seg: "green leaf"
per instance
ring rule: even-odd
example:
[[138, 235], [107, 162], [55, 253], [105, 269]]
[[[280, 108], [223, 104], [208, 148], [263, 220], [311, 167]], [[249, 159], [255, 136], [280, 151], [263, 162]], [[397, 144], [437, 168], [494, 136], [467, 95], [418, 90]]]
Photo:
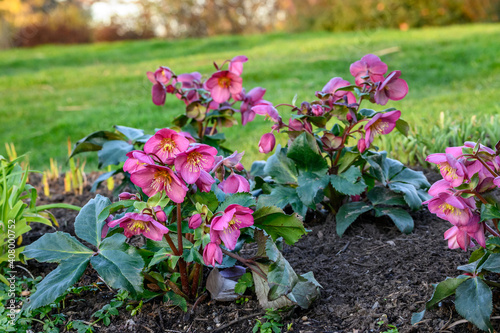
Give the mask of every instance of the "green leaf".
[[100, 220], [104, 221], [109, 215], [114, 213], [122, 209], [128, 208], [133, 206], [136, 200], [120, 200], [109, 205], [102, 210], [99, 214], [96, 220]]
[[469, 263], [472, 263], [477, 261], [481, 259], [487, 252], [484, 248], [481, 247], [472, 252], [472, 253], [469, 259]]
[[298, 280], [292, 290], [287, 296], [290, 300], [294, 302], [304, 309], [307, 309], [312, 303], [319, 295], [319, 289], [321, 286], [314, 277], [314, 275], [311, 271], [298, 277]]
[[394, 192], [385, 187], [379, 186], [375, 187], [366, 194], [368, 198], [373, 205], [405, 205], [406, 203], [404, 199], [402, 194]]
[[349, 151], [345, 151], [345, 153], [341, 156], [340, 161], [338, 165], [338, 173], [342, 173], [343, 172], [350, 167], [355, 160], [360, 157], [360, 154], [356, 152], [356, 153]]
[[321, 154], [315, 138], [313, 135], [307, 132], [304, 132], [296, 138], [289, 146], [287, 156], [288, 157], [295, 161], [298, 168], [305, 171], [317, 171], [320, 173], [325, 173], [328, 168], [328, 164]]
[[[274, 249], [278, 254], [277, 258], [274, 263], [269, 266], [269, 271], [267, 275], [267, 278], [270, 289], [268, 295], [268, 299], [271, 301], [278, 299], [280, 297], [290, 293], [298, 281], [298, 277], [297, 275], [289, 263], [283, 256], [279, 250]], [[273, 244], [274, 248], [276, 246]]]
[[469, 277], [461, 276], [456, 278], [448, 278], [437, 285], [431, 298], [426, 304], [426, 309], [430, 309], [440, 302], [444, 299], [454, 294], [457, 287], [468, 279]]
[[486, 260], [481, 267], [482, 270], [485, 270], [496, 273], [500, 273], [500, 253], [493, 253], [489, 255], [489, 256]]
[[101, 174], [94, 182], [92, 186], [90, 191], [93, 192], [95, 192], [96, 191], [98, 186], [104, 181], [117, 174], [123, 172], [122, 168], [117, 170], [115, 170]]
[[[480, 260], [476, 260], [476, 261], [469, 263], [465, 265], [458, 266], [457, 269], [463, 271], [473, 274], [474, 273], [478, 273], [482, 270], [482, 266], [480, 266], [479, 265], [482, 262]], [[478, 265], [479, 266], [479, 272], [478, 269]]]
[[330, 175], [330, 183], [337, 191], [346, 195], [357, 195], [363, 193], [366, 188], [366, 184], [365, 184], [360, 172], [359, 168], [355, 166], [351, 166], [348, 170], [340, 174], [336, 175]]
[[233, 204], [237, 204], [246, 207], [248, 207], [256, 205], [256, 201], [254, 197], [249, 193], [236, 193], [227, 197], [225, 201], [219, 205], [219, 206], [215, 212], [224, 211], [229, 205]]
[[280, 208], [273, 206], [268, 207], [263, 207], [254, 212], [253, 216], [254, 218], [254, 227], [256, 227], [264, 230], [276, 241], [277, 238], [282, 237], [287, 244], [291, 245], [298, 241], [306, 232], [302, 222], [296, 215], [286, 215]]
[[219, 202], [217, 196], [212, 191], [210, 192], [203, 192], [197, 191], [192, 197], [192, 201], [195, 203], [199, 203], [208, 207], [210, 211], [214, 212], [217, 208], [219, 206]]
[[80, 211], [75, 220], [75, 232], [78, 237], [96, 246], [99, 246], [101, 239], [101, 234], [104, 223], [106, 217], [100, 218], [101, 212], [111, 204], [109, 199], [98, 194], [95, 198], [91, 199]]
[[313, 209], [315, 209], [315, 204], [321, 202], [324, 197], [323, 189], [327, 187], [330, 180], [329, 175], [319, 175], [314, 173], [308, 172], [304, 172], [299, 175], [298, 180], [298, 185], [299, 185], [296, 189], [297, 194], [303, 203]]
[[487, 246], [488, 246], [492, 245], [490, 246], [500, 247], [500, 238], [498, 237], [491, 237], [493, 238], [488, 238], [486, 242]]
[[404, 193], [404, 199], [408, 205], [412, 210], [416, 210], [420, 209], [422, 205], [422, 201], [419, 196], [417, 191], [413, 185], [397, 182], [390, 182], [388, 185], [391, 190], [397, 193]]
[[372, 209], [373, 207], [372, 205], [362, 202], [350, 202], [343, 205], [339, 210], [336, 216], [335, 215], [336, 221], [336, 230], [338, 235], [342, 236], [348, 227], [362, 214]]
[[135, 141], [140, 138], [144, 137], [144, 130], [123, 126], [115, 125], [114, 128], [118, 131], [124, 135], [131, 141]]
[[366, 154], [361, 155], [370, 165], [370, 173], [378, 180], [384, 185], [386, 185], [388, 179], [387, 172], [384, 168], [384, 162], [386, 158], [387, 152], [374, 153], [370, 151], [371, 154]]
[[122, 140], [125, 138], [121, 135], [113, 132], [107, 131], [97, 131], [76, 142], [76, 143], [70, 156], [70, 158], [80, 153], [92, 151], [97, 151], [101, 149], [105, 142], [113, 140]]
[[488, 204], [483, 204], [481, 207], [481, 222], [484, 221], [492, 219], [500, 219], [500, 211], [496, 205]]
[[250, 172], [250, 175], [255, 178], [256, 177], [265, 177], [266, 175], [265, 171], [264, 170], [266, 165], [266, 161], [254, 161], [252, 164]]
[[34, 309], [52, 303], [70, 287], [78, 281], [83, 274], [88, 265], [90, 255], [86, 257], [76, 257], [63, 261], [56, 269], [51, 272], [36, 286], [37, 290], [29, 299], [30, 301], [26, 303], [26, 309]]
[[396, 122], [396, 128], [399, 132], [405, 136], [408, 136], [409, 128], [409, 124], [404, 120], [400, 118]]
[[415, 171], [406, 167], [394, 176], [389, 175], [389, 179], [393, 182], [400, 182], [413, 185], [417, 189], [427, 189], [431, 186], [422, 171]]
[[414, 222], [412, 217], [404, 210], [400, 208], [392, 207], [375, 207], [375, 211], [377, 216], [385, 215], [389, 216], [399, 230], [403, 233], [408, 234], [412, 232], [414, 227]]
[[291, 205], [293, 210], [300, 215], [304, 217], [307, 212], [307, 206], [304, 205], [299, 197], [295, 188], [288, 186], [279, 186], [274, 187], [269, 195], [260, 195], [257, 205], [257, 209], [264, 207], [271, 206], [275, 206], [283, 209], [289, 204]]
[[44, 235], [33, 243], [26, 246], [23, 252], [24, 255], [29, 258], [33, 258], [41, 262], [60, 262], [69, 259], [77, 261], [81, 261], [91, 257], [94, 253], [93, 251], [83, 245], [74, 237], [66, 233], [59, 231]]
[[371, 118], [377, 114], [377, 112], [375, 110], [371, 109], [362, 108], [358, 113], [360, 115], [361, 115], [366, 118]]
[[455, 308], [459, 314], [482, 330], [486, 331], [493, 332], [493, 328], [490, 322], [490, 318], [492, 311], [492, 293], [490, 288], [478, 276], [467, 280], [458, 286], [455, 293]]
[[98, 168], [102, 168], [111, 165], [117, 165], [127, 160], [126, 154], [134, 149], [134, 146], [125, 141], [119, 140], [113, 140], [107, 142], [103, 144], [102, 149], [98, 151], [98, 158], [99, 162], [98, 164]]
[[280, 184], [297, 184], [297, 177], [298, 173], [295, 164], [293, 160], [287, 157], [287, 150], [278, 145], [278, 146], [274, 154], [268, 159], [264, 168], [265, 174], [271, 176], [274, 181]]
[[91, 258], [91, 263], [94, 268], [105, 281], [110, 286], [117, 289], [126, 289], [130, 294], [134, 296], [142, 292], [143, 288], [143, 277], [141, 272], [144, 267], [144, 262], [142, 258], [135, 248], [125, 243], [126, 237], [121, 234], [115, 234], [108, 238], [104, 239], [100, 246], [98, 255]]
[[164, 302], [168, 302], [168, 301], [172, 302], [173, 305], [177, 306], [183, 310], [185, 312], [187, 312], [187, 301], [182, 296], [178, 295], [172, 291], [168, 291], [164, 296]]

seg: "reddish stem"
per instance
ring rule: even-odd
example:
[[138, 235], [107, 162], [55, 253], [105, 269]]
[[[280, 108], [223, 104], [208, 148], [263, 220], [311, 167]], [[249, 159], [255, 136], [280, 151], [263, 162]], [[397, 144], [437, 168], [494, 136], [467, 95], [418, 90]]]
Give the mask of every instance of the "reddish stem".
[[[186, 263], [182, 257], [178, 261], [179, 266], [179, 270], [181, 277], [182, 290], [187, 296], [189, 293], [188, 279], [186, 267]], [[179, 202], [177, 205], [177, 236], [178, 242], [179, 256], [182, 256], [183, 252], [182, 233], [182, 224], [181, 209], [181, 205]]]
[[483, 222], [485, 225], [486, 230], [496, 237], [500, 237], [500, 234], [492, 228], [487, 224], [485, 223], [487, 222]]
[[227, 255], [243, 263], [244, 264], [254, 272], [267, 281], [267, 279], [264, 272], [257, 266], [252, 264], [250, 260], [244, 258], [236, 254], [223, 249], [222, 248], [222, 252]]

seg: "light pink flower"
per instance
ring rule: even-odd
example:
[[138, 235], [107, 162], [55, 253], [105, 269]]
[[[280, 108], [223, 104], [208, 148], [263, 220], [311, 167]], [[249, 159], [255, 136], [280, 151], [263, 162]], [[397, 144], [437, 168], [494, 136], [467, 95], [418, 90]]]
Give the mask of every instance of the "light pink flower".
[[485, 248], [486, 246], [485, 227], [484, 223], [479, 223], [480, 219], [479, 215], [474, 214], [471, 217], [468, 224], [463, 226], [454, 226], [446, 231], [444, 235], [444, 239], [448, 241], [448, 245], [450, 249], [462, 248], [463, 250], [467, 250], [468, 247], [472, 247], [475, 245], [471, 240], [471, 238], [477, 241], [479, 245]]
[[217, 155], [217, 149], [214, 148], [205, 144], [198, 144], [190, 148], [176, 157], [174, 162], [176, 170], [188, 184], [193, 184], [200, 178], [201, 170], [210, 171], [214, 163], [214, 156]]
[[387, 77], [384, 81], [379, 84], [375, 92], [374, 98], [376, 103], [380, 105], [386, 105], [389, 99], [395, 101], [403, 99], [407, 94], [409, 89], [407, 84], [405, 80], [400, 79], [401, 71], [392, 71]]
[[355, 77], [355, 81], [356, 85], [361, 86], [365, 82], [366, 78], [361, 78], [368, 76], [370, 80], [374, 83], [379, 82], [384, 80], [384, 76], [388, 68], [386, 64], [382, 62], [378, 56], [371, 54], [367, 54], [357, 61], [350, 65], [350, 73]]
[[210, 242], [205, 246], [203, 254], [203, 258], [204, 262], [206, 265], [210, 265], [215, 267], [216, 263], [222, 264], [223, 258], [223, 254], [219, 244], [215, 242]]
[[366, 140], [364, 138], [360, 138], [357, 143], [357, 147], [359, 152], [362, 153], [366, 150], [367, 146], [366, 144]]
[[167, 217], [165, 212], [164, 211], [161, 207], [162, 206], [155, 206], [154, 209], [155, 215], [158, 221], [162, 222], [166, 222], [167, 221]]
[[460, 160], [456, 160], [451, 154], [435, 153], [437, 154], [432, 154], [427, 157], [426, 160], [427, 161], [438, 165], [441, 174], [444, 179], [445, 180], [450, 183], [452, 187], [456, 187], [462, 185], [467, 177], [466, 168]]
[[273, 105], [269, 103], [270, 104], [259, 104], [252, 107], [251, 110], [257, 114], [265, 116], [267, 116], [273, 120], [273, 121], [277, 122], [279, 118], [279, 114], [277, 110]]
[[356, 99], [353, 93], [349, 91], [337, 90], [337, 89], [351, 85], [348, 81], [344, 80], [340, 77], [333, 77], [323, 88], [321, 92], [331, 94], [331, 102], [335, 102], [341, 99], [345, 96], [347, 96], [347, 100], [349, 104], [356, 103]]
[[232, 59], [229, 64], [229, 71], [237, 75], [237, 76], [241, 76], [241, 75], [243, 71], [243, 63], [247, 62], [248, 60], [248, 58], [246, 56], [242, 55], [241, 56], [237, 56]]
[[444, 179], [440, 179], [442, 180], [437, 181], [429, 188], [428, 193], [428, 194], [432, 196], [436, 196], [440, 194], [441, 193], [446, 192], [452, 194], [454, 193], [451, 190], [452, 187], [450, 182], [449, 182]]
[[365, 126], [365, 132], [366, 130], [365, 139], [366, 147], [370, 147], [370, 146], [374, 139], [376, 133], [385, 135], [391, 132], [395, 128], [397, 120], [401, 117], [401, 111], [396, 110], [385, 113], [377, 113]]
[[245, 177], [233, 173], [229, 177], [219, 184], [219, 188], [226, 194], [242, 192], [250, 192], [250, 185], [248, 181]]
[[223, 241], [225, 246], [230, 250], [234, 250], [238, 239], [240, 235], [240, 229], [246, 227], [253, 225], [254, 221], [252, 214], [254, 212], [249, 208], [236, 204], [232, 204], [225, 209], [222, 216], [216, 216], [212, 221], [211, 226], [211, 240], [213, 241], [218, 238]]
[[[177, 82], [181, 82], [181, 89], [185, 92], [184, 97], [184, 101], [187, 106], [191, 103], [200, 99], [199, 93], [195, 90], [202, 87], [201, 82], [202, 75], [198, 72], [194, 72], [192, 73], [188, 73], [180, 74], [176, 79]], [[183, 97], [180, 93], [175, 94], [179, 99]]]
[[270, 152], [274, 149], [276, 141], [275, 137], [273, 133], [265, 133], [261, 138], [258, 145], [259, 147], [259, 152], [262, 153], [266, 153], [266, 154]]
[[190, 142], [184, 136], [173, 130], [169, 129], [161, 129], [154, 134], [146, 143], [144, 146], [144, 151], [149, 154], [154, 154], [160, 158], [163, 163], [168, 164], [172, 164], [173, 159], [179, 154], [187, 150], [189, 146]]
[[108, 223], [109, 227], [114, 227], [119, 224], [124, 230], [124, 235], [129, 238], [135, 235], [143, 234], [147, 238], [157, 241], [162, 241], [163, 235], [169, 232], [168, 228], [163, 225], [157, 221], [151, 216], [146, 214], [134, 213], [125, 213], [125, 216], [121, 218]]
[[255, 117], [255, 112], [251, 110], [254, 105], [263, 104], [268, 104], [272, 105], [272, 103], [262, 99], [266, 91], [266, 89], [260, 87], [256, 87], [251, 90], [248, 94], [245, 94], [244, 88], [242, 91], [241, 98], [242, 103], [240, 107], [240, 110], [242, 118], [242, 124], [245, 125], [249, 122], [253, 121]]
[[475, 210], [475, 202], [463, 198], [458, 196], [454, 196], [453, 193], [447, 192], [441, 192], [436, 196], [422, 203], [424, 204], [428, 204], [428, 208], [430, 212], [435, 214], [439, 217], [448, 221], [454, 225], [459, 226], [464, 226], [468, 224], [472, 215], [471, 208]]
[[493, 183], [495, 186], [500, 187], [500, 177], [496, 177], [495, 179], [494, 177]]
[[218, 103], [222, 103], [227, 101], [230, 97], [232, 93], [234, 95], [241, 92], [242, 88], [242, 78], [235, 74], [229, 71], [219, 71], [211, 75], [213, 76], [206, 81], [206, 87], [211, 93], [213, 100]]
[[109, 223], [113, 221], [114, 216], [113, 215], [109, 215], [108, 218], [106, 218], [105, 222], [101, 231], [101, 239], [104, 239], [106, 236], [108, 232], [110, 227], [109, 228]]
[[125, 155], [129, 158], [125, 161], [123, 168], [123, 170], [127, 172], [132, 173], [145, 168], [146, 165], [150, 165], [154, 164], [154, 160], [143, 151], [135, 150], [133, 151], [129, 152]]
[[131, 176], [131, 181], [142, 189], [145, 194], [150, 197], [161, 191], [165, 191], [168, 197], [173, 201], [177, 203], [182, 203], [186, 195], [188, 189], [185, 185], [170, 168], [164, 166], [152, 165], [147, 165], [144, 169], [134, 172]]

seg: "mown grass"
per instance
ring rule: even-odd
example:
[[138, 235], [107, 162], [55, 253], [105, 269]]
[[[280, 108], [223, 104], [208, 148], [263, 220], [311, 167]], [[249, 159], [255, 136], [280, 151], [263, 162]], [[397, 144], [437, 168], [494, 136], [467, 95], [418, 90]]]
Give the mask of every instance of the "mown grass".
[[[350, 80], [349, 65], [367, 53], [385, 53], [386, 49], [397, 48], [397, 52], [382, 55], [390, 70], [400, 69], [411, 90], [404, 100], [388, 104], [402, 110], [403, 118], [410, 122], [413, 131], [426, 131], [430, 126], [438, 123], [440, 112], [445, 112], [446, 118], [469, 122], [472, 115], [494, 115], [499, 113], [500, 71], [500, 45], [497, 41], [500, 34], [500, 24], [457, 26], [406, 31], [383, 30], [370, 32], [279, 34], [244, 36], [221, 36], [213, 38], [172, 41], [157, 40], [69, 46], [44, 46], [31, 49], [17, 49], [0, 52], [0, 154], [6, 155], [2, 142], [14, 142], [18, 153], [29, 152], [31, 165], [35, 168], [46, 168], [51, 156], [63, 163], [67, 155], [66, 141], [69, 136], [73, 142], [96, 130], [111, 129], [114, 124], [143, 128], [150, 133], [156, 128], [168, 126], [173, 118], [182, 112], [184, 104], [169, 95], [165, 108], [154, 107], [150, 98], [150, 84], [145, 75], [146, 71], [155, 69], [160, 65], [170, 66], [176, 73], [198, 71], [207, 75], [213, 70], [212, 61], [221, 62], [243, 53], [251, 59], [245, 66], [243, 75], [244, 85], [247, 89], [257, 86], [267, 87], [266, 99], [276, 103], [290, 102], [297, 93], [297, 101], [314, 98], [314, 92], [321, 89], [330, 78], [337, 76]], [[246, 164], [266, 157], [257, 151], [257, 142], [261, 135], [269, 130], [269, 124], [260, 119], [245, 127], [237, 126], [227, 130], [227, 147], [247, 151]], [[89, 165], [95, 168], [95, 156], [91, 155]], [[286, 118], [288, 111], [282, 108]]]

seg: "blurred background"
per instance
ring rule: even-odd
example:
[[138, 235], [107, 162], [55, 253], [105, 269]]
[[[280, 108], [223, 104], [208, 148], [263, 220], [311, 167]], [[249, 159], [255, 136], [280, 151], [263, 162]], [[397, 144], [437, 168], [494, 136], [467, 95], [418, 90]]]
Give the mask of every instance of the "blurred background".
[[[368, 53], [378, 54], [391, 70], [399, 70], [411, 89], [406, 99], [386, 105], [402, 110], [402, 116], [412, 127], [408, 138], [395, 132], [375, 142], [410, 165], [423, 164], [427, 153], [442, 151], [448, 145], [460, 145], [464, 140], [481, 139], [484, 144], [495, 144], [500, 137], [499, 115], [500, 69], [500, 0], [153, 0], [0, 0], [0, 80], [0, 154], [5, 156], [15, 149], [18, 155], [28, 153], [31, 165], [39, 169], [49, 168], [51, 158], [67, 169], [67, 143], [72, 144], [95, 130], [111, 130], [114, 124], [146, 129], [149, 134], [156, 128], [169, 126], [172, 119], [183, 112], [185, 105], [169, 95], [165, 107], [156, 107], [151, 101], [151, 84], [144, 75], [160, 66], [168, 66], [177, 74], [199, 70], [206, 78], [214, 71], [213, 62], [220, 63], [242, 53], [249, 57], [242, 76], [247, 91], [256, 86], [267, 88], [265, 98], [274, 103], [290, 103], [296, 95], [297, 102], [314, 100], [314, 93], [322, 88], [332, 77], [339, 76], [351, 81], [349, 65]], [[260, 118], [246, 127], [236, 126], [227, 131], [229, 149], [246, 150], [245, 163], [249, 169], [251, 161], [268, 158], [256, 149], [259, 137], [270, 130], [270, 124]], [[86, 157], [85, 169], [95, 170], [97, 166], [95, 153]], [[280, 110], [287, 119], [289, 111], [284, 108]]]

